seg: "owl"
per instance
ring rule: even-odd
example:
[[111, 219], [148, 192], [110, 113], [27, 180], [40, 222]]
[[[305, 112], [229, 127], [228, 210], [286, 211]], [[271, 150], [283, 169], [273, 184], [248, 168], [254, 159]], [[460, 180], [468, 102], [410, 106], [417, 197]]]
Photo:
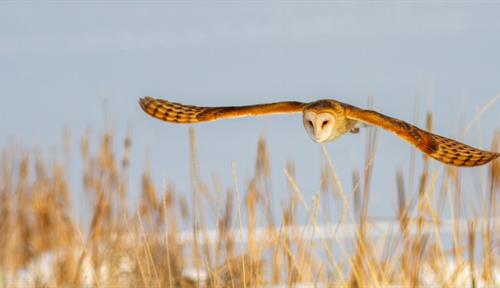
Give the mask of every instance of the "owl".
[[485, 164], [497, 158], [500, 154], [475, 148], [451, 139], [426, 131], [404, 121], [384, 115], [375, 111], [363, 109], [334, 100], [327, 99], [306, 103], [290, 101], [242, 106], [210, 107], [201, 107], [176, 103], [144, 96], [139, 101], [140, 106], [146, 113], [155, 118], [172, 123], [185, 124], [214, 121], [222, 119], [257, 116], [276, 114], [302, 113], [303, 126], [312, 140], [318, 143], [323, 143], [332, 141], [349, 132], [357, 132], [360, 124], [379, 127], [391, 132], [429, 156], [443, 163], [456, 166], [471, 167]]

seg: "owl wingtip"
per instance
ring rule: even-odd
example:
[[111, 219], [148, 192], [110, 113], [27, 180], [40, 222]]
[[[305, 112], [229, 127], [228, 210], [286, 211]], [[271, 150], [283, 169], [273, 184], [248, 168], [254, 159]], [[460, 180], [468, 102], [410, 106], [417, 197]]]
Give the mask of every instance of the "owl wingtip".
[[141, 108], [145, 111], [146, 111], [146, 107], [147, 103], [151, 101], [152, 99], [152, 98], [148, 96], [143, 96], [145, 97], [140, 97], [138, 101], [139, 104]]

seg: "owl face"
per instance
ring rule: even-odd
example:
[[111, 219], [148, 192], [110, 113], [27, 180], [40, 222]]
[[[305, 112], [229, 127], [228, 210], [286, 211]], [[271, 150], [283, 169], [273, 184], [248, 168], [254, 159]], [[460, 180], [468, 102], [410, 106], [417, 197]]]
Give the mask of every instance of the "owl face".
[[303, 124], [308, 134], [314, 142], [321, 143], [326, 142], [332, 140], [331, 138], [334, 134], [334, 128], [336, 123], [334, 116], [330, 113], [324, 112], [318, 113], [314, 111], [305, 111], [303, 115]]

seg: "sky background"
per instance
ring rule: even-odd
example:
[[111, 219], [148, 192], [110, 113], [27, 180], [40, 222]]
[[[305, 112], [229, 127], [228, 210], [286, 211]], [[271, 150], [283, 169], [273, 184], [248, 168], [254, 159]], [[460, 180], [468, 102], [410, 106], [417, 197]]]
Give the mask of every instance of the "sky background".
[[[27, 151], [36, 150], [53, 157], [62, 157], [63, 129], [69, 128], [72, 144], [69, 173], [76, 199], [81, 197], [80, 137], [89, 129], [95, 152], [99, 133], [108, 129], [116, 132], [115, 147], [121, 147], [124, 135], [129, 131], [133, 137], [130, 174], [131, 200], [136, 202], [142, 170], [149, 164], [158, 187], [165, 181], [175, 183], [178, 192], [190, 196], [188, 126], [173, 125], [148, 118], [137, 105], [138, 98], [145, 95], [196, 105], [239, 105], [286, 100], [309, 101], [330, 98], [365, 108], [370, 95], [376, 110], [424, 126], [424, 112], [433, 109], [435, 132], [463, 139], [466, 143], [489, 149], [493, 133], [500, 123], [500, 103], [491, 106], [462, 138], [461, 131], [480, 109], [500, 92], [500, 4], [442, 3], [407, 4], [383, 2], [334, 3], [266, 2], [154, 2], [116, 1], [92, 2], [42, 1], [42, 3], [0, 1], [0, 147], [16, 146]], [[307, 200], [318, 191], [322, 156], [320, 146], [312, 142], [304, 131], [299, 115], [239, 119], [196, 125], [200, 176], [211, 185], [213, 175], [219, 175], [225, 187], [232, 187], [231, 162], [235, 161], [242, 191], [254, 168], [258, 136], [266, 136], [271, 160], [275, 206], [288, 198], [286, 180], [283, 170], [288, 160], [294, 160], [298, 184]], [[402, 166], [407, 178], [411, 147], [391, 134], [379, 131], [369, 215], [377, 217], [395, 216], [396, 202], [395, 169]], [[352, 169], [363, 170], [366, 130], [356, 135], [347, 135], [326, 146], [349, 196]], [[485, 168], [464, 170], [464, 180], [474, 193], [478, 193], [479, 177]], [[77, 205], [76, 215], [85, 215], [85, 207]], [[433, 161], [432, 169], [440, 171], [442, 165]]]

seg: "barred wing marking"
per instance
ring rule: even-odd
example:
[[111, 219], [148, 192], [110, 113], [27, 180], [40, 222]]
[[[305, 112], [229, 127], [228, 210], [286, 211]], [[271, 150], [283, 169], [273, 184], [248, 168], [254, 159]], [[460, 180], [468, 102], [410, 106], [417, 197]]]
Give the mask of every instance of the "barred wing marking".
[[139, 100], [140, 106], [146, 113], [155, 118], [165, 121], [174, 123], [185, 124], [215, 121], [221, 119], [278, 114], [302, 113], [305, 103], [290, 101], [262, 104], [243, 106], [211, 107], [203, 107], [188, 105], [166, 101], [161, 99], [155, 99], [151, 97], [144, 97]]
[[499, 157], [500, 153], [486, 151], [475, 148], [454, 140], [428, 132], [401, 120], [387, 116], [377, 112], [369, 110], [365, 110], [348, 105], [346, 105], [346, 117], [372, 125], [380, 127], [394, 133], [399, 137], [413, 145], [426, 154], [439, 161], [451, 165], [467, 167], [472, 167], [485, 164]]

